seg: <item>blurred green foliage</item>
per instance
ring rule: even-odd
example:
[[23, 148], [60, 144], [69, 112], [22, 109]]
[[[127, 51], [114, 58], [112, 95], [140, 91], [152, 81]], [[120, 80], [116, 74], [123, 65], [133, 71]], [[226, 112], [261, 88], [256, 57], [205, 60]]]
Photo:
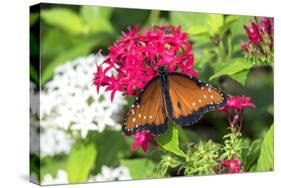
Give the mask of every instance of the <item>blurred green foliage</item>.
[[[30, 40], [31, 44], [31, 57], [30, 76], [33, 81], [43, 87], [46, 82], [52, 78], [55, 68], [61, 64], [81, 56], [86, 56], [92, 53], [98, 53], [101, 49], [103, 54], [107, 54], [107, 48], [130, 26], [139, 25], [142, 29], [152, 24], [172, 24], [176, 26], [181, 25], [184, 31], [189, 33], [189, 41], [192, 45], [195, 58], [195, 68], [199, 73], [201, 79], [220, 85], [228, 94], [250, 96], [258, 108], [245, 111], [245, 125], [242, 130], [243, 136], [242, 144], [247, 144], [247, 149], [242, 151], [244, 171], [260, 171], [273, 169], [273, 126], [269, 130], [269, 126], [273, 123], [273, 68], [270, 64], [258, 66], [245, 59], [240, 47], [239, 40], [247, 38], [242, 25], [247, 24], [254, 17], [246, 16], [234, 16], [226, 15], [149, 10], [113, 8], [90, 6], [75, 6], [44, 4], [41, 8], [41, 12], [32, 13], [30, 18], [31, 34]], [[162, 155], [161, 150], [145, 157], [141, 151], [131, 153], [130, 148], [132, 138], [125, 139], [120, 132], [107, 130], [102, 133], [92, 133], [84, 140], [78, 138], [69, 156], [47, 157], [41, 159], [41, 176], [48, 173], [55, 175], [57, 169], [66, 169], [69, 175], [69, 182], [83, 182], [91, 175], [95, 175], [99, 173], [103, 165], [114, 166], [122, 164], [128, 167], [132, 178], [158, 177], [153, 171], [156, 169]], [[227, 132], [227, 122], [222, 114], [210, 113], [195, 126], [185, 128], [170, 126], [166, 136], [159, 136], [156, 140], [158, 144], [171, 153], [167, 164], [163, 162], [162, 175], [170, 168], [175, 168], [177, 163], [171, 163], [171, 156], [186, 157], [183, 147], [190, 143], [198, 143], [197, 147], [191, 150], [190, 158], [195, 157], [199, 158], [197, 151], [217, 152], [217, 145], [206, 141], [210, 139], [219, 143], [223, 143], [223, 137]], [[183, 162], [186, 166], [184, 175], [196, 174], [213, 173], [208, 164], [217, 163], [213, 159], [207, 158], [206, 166], [198, 166], [187, 159]], [[33, 30], [39, 23], [41, 27], [40, 41]], [[39, 158], [33, 155], [31, 164], [38, 164]], [[31, 171], [38, 172], [36, 165], [32, 165]], [[179, 175], [171, 169], [169, 176]], [[41, 66], [40, 73], [39, 71], [39, 54]], [[179, 132], [182, 140], [177, 139]]]

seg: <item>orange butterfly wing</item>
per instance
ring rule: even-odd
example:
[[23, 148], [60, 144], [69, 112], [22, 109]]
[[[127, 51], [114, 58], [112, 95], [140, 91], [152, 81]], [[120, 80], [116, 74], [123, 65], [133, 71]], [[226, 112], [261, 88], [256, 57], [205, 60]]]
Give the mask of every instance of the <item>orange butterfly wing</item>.
[[188, 76], [178, 73], [169, 73], [168, 76], [169, 93], [172, 106], [172, 109], [167, 109], [172, 111], [173, 117], [170, 117], [175, 123], [180, 125], [185, 126], [192, 124], [198, 121], [203, 117], [204, 113], [215, 110], [221, 108], [225, 105], [227, 100], [225, 94], [212, 86], [201, 81], [192, 76]]
[[131, 135], [141, 131], [145, 130], [155, 135], [158, 135], [166, 131], [167, 127], [167, 121], [166, 110], [164, 102], [162, 90], [160, 80], [157, 76], [149, 82], [136, 99], [135, 103], [132, 106], [128, 113], [123, 126], [123, 132], [127, 135]]

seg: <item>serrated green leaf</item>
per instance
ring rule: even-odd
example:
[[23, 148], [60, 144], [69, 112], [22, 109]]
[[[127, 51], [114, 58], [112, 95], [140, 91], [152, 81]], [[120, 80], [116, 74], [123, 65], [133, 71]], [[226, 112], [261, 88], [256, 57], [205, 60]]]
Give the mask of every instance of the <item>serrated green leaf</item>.
[[[220, 66], [220, 69], [212, 76], [211, 76], [209, 80], [211, 80], [215, 78], [217, 78], [224, 75], [233, 75], [242, 71], [248, 70], [254, 65], [249, 62], [243, 59], [234, 59], [233, 61], [229, 63], [225, 63], [224, 65]], [[243, 76], [243, 74], [242, 75], [238, 75], [239, 77]]]
[[153, 174], [154, 169], [156, 166], [156, 165], [152, 160], [146, 159], [132, 159], [128, 160], [121, 160], [121, 164], [125, 166], [129, 169], [130, 176], [134, 179], [138, 179], [151, 178], [151, 177]]
[[261, 149], [260, 155], [257, 163], [257, 167], [256, 170], [259, 171], [266, 171], [273, 170], [274, 164], [274, 129], [273, 124], [270, 129], [268, 131], [265, 136], [262, 144]]
[[173, 124], [169, 123], [168, 128], [168, 130], [162, 135], [156, 137], [155, 139], [158, 144], [159, 145], [164, 149], [174, 154], [185, 158], [186, 156], [184, 152], [179, 148], [179, 135], [177, 126]]
[[224, 22], [224, 18], [223, 15], [217, 14], [208, 14], [207, 19], [208, 26], [210, 29], [211, 34], [218, 34], [219, 29], [223, 26]]
[[84, 6], [82, 6], [81, 11], [80, 13], [84, 21], [89, 25], [90, 29], [90, 31], [94, 33], [97, 32], [112, 32], [113, 30], [113, 29], [109, 20], [112, 14], [112, 8], [106, 7], [85, 6]]
[[70, 183], [75, 183], [84, 182], [88, 177], [90, 171], [94, 166], [96, 158], [97, 152], [95, 144], [93, 142], [87, 143], [77, 141], [74, 145], [73, 144], [72, 150], [69, 156], [66, 169], [68, 174], [68, 179]]
[[88, 32], [89, 28], [83, 23], [78, 14], [70, 9], [64, 8], [54, 8], [52, 9], [42, 10], [41, 15], [42, 19], [48, 24], [58, 28], [62, 29], [66, 32], [70, 33], [71, 34], [84, 34]]

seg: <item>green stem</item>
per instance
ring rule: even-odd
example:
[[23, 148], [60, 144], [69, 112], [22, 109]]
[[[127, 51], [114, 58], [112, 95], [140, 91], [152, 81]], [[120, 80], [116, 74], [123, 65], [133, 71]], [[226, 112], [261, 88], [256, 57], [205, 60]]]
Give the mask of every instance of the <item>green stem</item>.
[[225, 50], [223, 42], [220, 40], [219, 42], [215, 47], [215, 51], [217, 55], [218, 59], [219, 64], [220, 63], [223, 63], [225, 60], [225, 56], [226, 56], [225, 52], [224, 48]]
[[232, 55], [232, 40], [230, 36], [227, 40], [228, 49], [227, 60], [231, 59]]
[[221, 57], [221, 61], [224, 62], [225, 58], [225, 49], [222, 41], [220, 41], [219, 44], [218, 48], [219, 46], [219, 56]]
[[161, 11], [159, 10], [152, 10], [151, 12], [148, 20], [149, 24], [152, 24], [158, 21], [160, 14]]

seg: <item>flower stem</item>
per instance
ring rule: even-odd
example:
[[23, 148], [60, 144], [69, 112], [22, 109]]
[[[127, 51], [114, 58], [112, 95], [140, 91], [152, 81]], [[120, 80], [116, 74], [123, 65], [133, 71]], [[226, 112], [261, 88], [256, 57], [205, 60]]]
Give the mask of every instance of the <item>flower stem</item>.
[[240, 112], [240, 116], [239, 129], [239, 133], [241, 131], [243, 124], [243, 118], [244, 108], [242, 108]]
[[232, 40], [230, 36], [227, 40], [228, 50], [227, 58], [228, 60], [231, 59], [232, 55]]
[[149, 16], [148, 22], [150, 23], [148, 24], [153, 24], [158, 21], [160, 14], [161, 11], [159, 10], [152, 10]]

